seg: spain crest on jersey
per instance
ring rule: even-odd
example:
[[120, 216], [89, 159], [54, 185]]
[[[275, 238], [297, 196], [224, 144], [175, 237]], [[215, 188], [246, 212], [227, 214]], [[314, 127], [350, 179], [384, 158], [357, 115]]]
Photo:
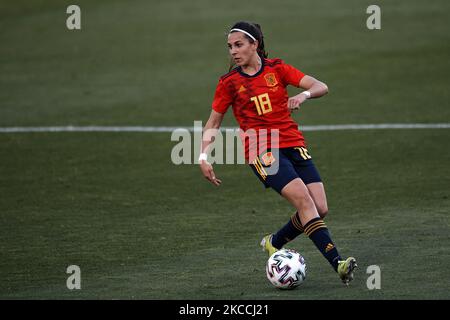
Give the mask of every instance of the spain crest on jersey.
[[276, 77], [274, 73], [269, 73], [265, 75], [264, 76], [264, 77], [266, 81], [267, 86], [272, 87], [276, 86], [278, 83]]

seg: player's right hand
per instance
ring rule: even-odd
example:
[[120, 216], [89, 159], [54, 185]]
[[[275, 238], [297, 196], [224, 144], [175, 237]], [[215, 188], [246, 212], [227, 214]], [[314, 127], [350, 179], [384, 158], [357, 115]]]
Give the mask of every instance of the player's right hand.
[[218, 186], [221, 184], [221, 180], [216, 178], [216, 177], [211, 164], [204, 160], [200, 161], [200, 168], [204, 177], [208, 180], [213, 184], [217, 186]]

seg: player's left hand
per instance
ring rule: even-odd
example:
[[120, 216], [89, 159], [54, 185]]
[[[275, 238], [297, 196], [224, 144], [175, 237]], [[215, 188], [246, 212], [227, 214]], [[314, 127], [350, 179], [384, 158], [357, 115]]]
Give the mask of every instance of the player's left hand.
[[306, 94], [298, 94], [298, 95], [291, 97], [288, 100], [288, 107], [291, 112], [292, 112], [299, 109], [301, 104], [307, 99], [305, 95]]

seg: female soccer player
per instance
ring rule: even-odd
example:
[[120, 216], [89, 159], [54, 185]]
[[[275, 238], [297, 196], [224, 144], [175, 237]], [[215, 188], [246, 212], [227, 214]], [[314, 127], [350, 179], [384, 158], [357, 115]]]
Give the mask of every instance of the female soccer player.
[[[302, 72], [279, 59], [268, 59], [264, 46], [263, 34], [259, 25], [247, 22], [238, 22], [230, 29], [227, 42], [232, 63], [231, 71], [220, 78], [213, 101], [211, 114], [204, 128], [201, 154], [199, 158], [200, 168], [205, 178], [218, 187], [222, 181], [216, 177], [211, 164], [207, 162], [207, 149], [214, 137], [210, 129], [218, 129], [228, 108], [232, 106], [234, 115], [239, 124], [245, 148], [246, 159], [255, 173], [265, 186], [273, 189], [290, 202], [297, 210], [285, 226], [274, 234], [266, 235], [261, 242], [263, 249], [271, 255], [303, 232], [309, 237], [338, 274], [346, 285], [353, 279], [353, 272], [357, 265], [353, 256], [342, 260], [323, 220], [328, 210], [324, 186], [308, 152], [304, 138], [290, 114], [294, 110], [298, 109], [305, 100], [324, 96], [328, 91], [327, 86], [322, 82]], [[289, 98], [286, 89], [289, 84], [306, 90]]]

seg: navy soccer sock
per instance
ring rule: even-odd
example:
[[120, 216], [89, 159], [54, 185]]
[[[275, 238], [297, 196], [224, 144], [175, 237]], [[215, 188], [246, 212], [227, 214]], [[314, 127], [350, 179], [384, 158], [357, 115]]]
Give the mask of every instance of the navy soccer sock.
[[279, 249], [283, 247], [285, 244], [294, 239], [304, 231], [297, 211], [291, 218], [287, 224], [280, 229], [277, 233], [273, 235], [271, 242], [274, 247]]
[[304, 231], [314, 243], [319, 250], [322, 254], [328, 261], [337, 272], [338, 262], [341, 258], [339, 254], [337, 249], [332, 241], [331, 237], [327, 228], [325, 224], [321, 218], [317, 217], [309, 221], [304, 227]]

